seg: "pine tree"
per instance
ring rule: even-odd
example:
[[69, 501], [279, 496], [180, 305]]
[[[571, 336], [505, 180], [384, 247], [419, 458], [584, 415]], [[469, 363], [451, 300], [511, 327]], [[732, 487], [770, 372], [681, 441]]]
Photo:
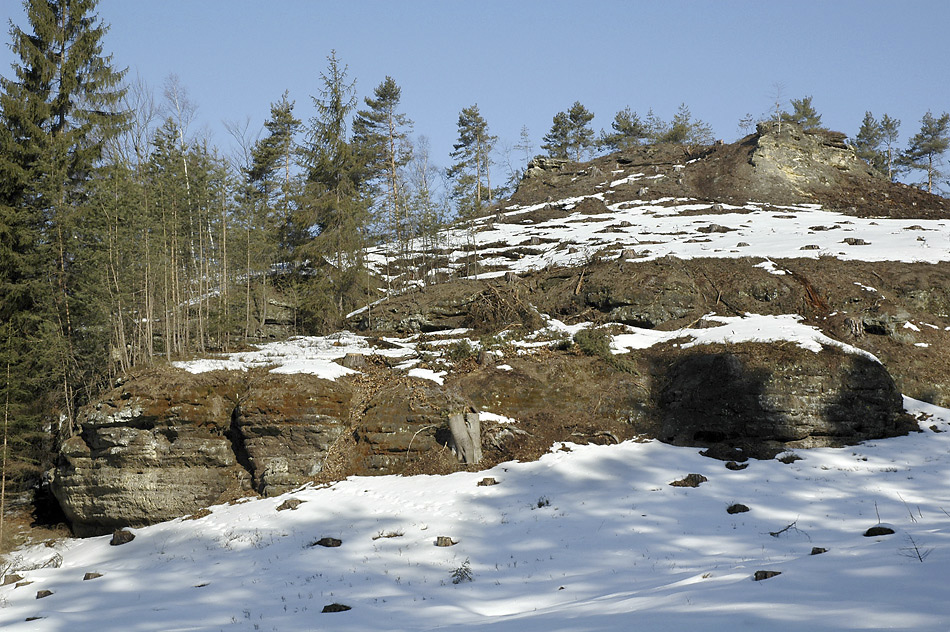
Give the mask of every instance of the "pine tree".
[[[9, 350], [11, 410], [17, 427], [34, 427], [45, 408], [60, 410], [65, 421], [61, 430], [69, 434], [83, 385], [95, 381], [87, 378], [98, 356], [86, 362], [76, 347], [82, 337], [77, 316], [88, 298], [78, 291], [86, 241], [79, 239], [89, 215], [87, 182], [100, 163], [104, 145], [117, 134], [126, 116], [120, 110], [122, 72], [116, 71], [102, 51], [102, 39], [108, 28], [97, 21], [94, 0], [34, 0], [24, 3], [30, 33], [10, 23], [11, 49], [19, 60], [13, 65], [15, 78], [0, 77], [0, 213], [0, 253], [4, 262], [0, 271], [0, 319], [13, 337]], [[101, 323], [84, 323], [82, 328], [88, 331]], [[54, 390], [60, 393], [55, 402], [49, 399]]]
[[690, 110], [684, 102], [679, 107], [675, 116], [668, 124], [653, 113], [652, 108], [647, 115], [645, 125], [647, 137], [654, 143], [671, 143], [687, 145], [702, 145], [712, 143], [713, 139], [712, 127], [700, 119], [693, 119]]
[[883, 138], [883, 131], [880, 123], [870, 111], [866, 111], [862, 124], [854, 140], [855, 154], [872, 166], [882, 171], [886, 168], [884, 164], [885, 158], [880, 149]]
[[458, 121], [458, 138], [450, 155], [457, 162], [447, 170], [447, 177], [454, 182], [452, 194], [459, 214], [464, 217], [472, 217], [482, 210], [483, 204], [492, 200], [492, 192], [490, 175], [492, 162], [491, 157], [497, 138], [489, 133], [487, 123], [480, 113], [477, 104], [461, 110]]
[[398, 244], [407, 244], [409, 216], [403, 202], [404, 195], [402, 191], [404, 177], [401, 171], [411, 158], [408, 136], [412, 128], [412, 121], [404, 114], [399, 112], [401, 89], [392, 77], [387, 76], [375, 89], [373, 97], [365, 97], [364, 101], [368, 109], [359, 111], [353, 123], [354, 139], [365, 153], [369, 164], [368, 184], [374, 188], [374, 192], [388, 222], [391, 238]]
[[580, 161], [586, 152], [594, 146], [594, 130], [589, 126], [594, 117], [579, 101], [575, 101], [567, 112], [560, 112], [554, 116], [551, 131], [542, 139], [546, 142], [541, 146], [552, 157], [569, 159]]
[[640, 120], [637, 114], [627, 107], [617, 113], [611, 125], [613, 131], [609, 133], [602, 131], [599, 144], [611, 152], [623, 150], [638, 145], [646, 136], [646, 130], [644, 125]]
[[909, 146], [901, 155], [898, 162], [906, 168], [925, 171], [927, 175], [927, 190], [932, 193], [934, 180], [942, 176], [940, 167], [943, 154], [950, 148], [950, 114], [944, 113], [936, 118], [929, 110], [922, 118], [920, 131], [911, 138]]
[[782, 114], [784, 120], [798, 124], [803, 130], [810, 131], [823, 129], [821, 123], [821, 115], [819, 115], [812, 105], [812, 96], [807, 96], [800, 99], [792, 99], [791, 104], [793, 109], [791, 113], [786, 112]]

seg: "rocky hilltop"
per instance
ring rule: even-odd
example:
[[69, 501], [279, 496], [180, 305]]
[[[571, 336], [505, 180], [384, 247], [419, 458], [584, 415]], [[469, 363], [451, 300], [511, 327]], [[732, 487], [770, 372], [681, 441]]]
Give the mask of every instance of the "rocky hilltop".
[[[307, 482], [327, 482], [355, 474], [442, 473], [538, 456], [555, 445], [647, 438], [702, 448], [708, 456], [735, 463], [817, 446], [841, 445], [905, 433], [918, 425], [904, 413], [902, 395], [950, 406], [950, 374], [941, 353], [950, 335], [950, 233], [947, 200], [886, 180], [857, 158], [839, 134], [783, 128], [764, 127], [736, 143], [705, 147], [645, 146], [580, 164], [548, 159], [533, 160], [516, 194], [492, 213], [449, 230], [437, 251], [417, 252], [417, 257], [440, 262], [432, 276], [417, 282], [415, 255], [395, 263], [380, 249], [367, 253], [380, 276], [405, 290], [349, 316], [351, 333], [265, 345], [253, 352], [154, 368], [129, 375], [80, 414], [80, 433], [64, 444], [51, 486], [77, 534], [92, 534], [193, 513], [208, 505], [249, 494], [275, 495]], [[480, 463], [461, 463], [452, 418], [474, 421], [483, 451]]]

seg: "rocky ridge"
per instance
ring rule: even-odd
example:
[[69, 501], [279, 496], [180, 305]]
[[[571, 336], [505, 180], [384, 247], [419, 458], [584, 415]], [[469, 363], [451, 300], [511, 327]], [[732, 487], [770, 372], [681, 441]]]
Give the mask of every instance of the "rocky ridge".
[[[950, 334], [946, 200], [882, 180], [834, 135], [783, 126], [782, 131], [764, 128], [737, 143], [696, 149], [673, 146], [642, 147], [582, 164], [536, 159], [510, 204], [447, 235], [439, 274], [466, 277], [435, 285], [422, 284], [351, 316], [351, 327], [367, 337], [335, 341], [327, 360], [358, 369], [334, 379], [275, 371], [271, 367], [191, 373], [186, 368], [158, 367], [129, 377], [80, 414], [80, 433], [65, 443], [51, 486], [78, 534], [93, 534], [193, 513], [202, 507], [249, 493], [276, 495], [308, 481], [332, 481], [351, 474], [447, 472], [463, 467], [454, 456], [446, 417], [457, 411], [482, 412], [483, 465], [536, 457], [558, 442], [614, 442], [641, 436], [705, 448], [709, 455], [723, 459], [768, 458], [788, 450], [849, 443], [908, 432], [914, 426], [903, 412], [901, 393], [947, 406], [950, 377], [938, 354]], [[818, 346], [728, 336], [701, 345], [689, 342], [719, 329], [749, 325], [751, 313], [777, 319], [795, 314]], [[412, 260], [389, 281], [412, 285]], [[624, 336], [649, 336], [652, 343], [623, 348]]]

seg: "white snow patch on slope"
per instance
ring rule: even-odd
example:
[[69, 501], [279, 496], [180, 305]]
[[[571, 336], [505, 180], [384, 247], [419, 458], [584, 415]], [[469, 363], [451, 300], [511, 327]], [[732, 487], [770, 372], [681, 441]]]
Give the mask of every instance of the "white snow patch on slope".
[[446, 371], [435, 372], [429, 369], [421, 368], [413, 368], [408, 371], [408, 376], [431, 381], [440, 385], [444, 385], [444, 378], [447, 373]]
[[[635, 248], [642, 262], [671, 255], [681, 258], [712, 257], [740, 257], [787, 258], [832, 256], [845, 260], [923, 262], [950, 261], [950, 223], [942, 220], [912, 220], [853, 217], [826, 210], [815, 204], [772, 206], [751, 202], [741, 206], [720, 204], [720, 212], [712, 212], [713, 203], [684, 198], [610, 202], [603, 192], [521, 207], [510, 207], [500, 213], [501, 221], [486, 216], [444, 231], [440, 236], [440, 247], [451, 253], [445, 271], [467, 270], [467, 274], [485, 278], [498, 277], [506, 271], [524, 272], [552, 266], [581, 265], [595, 252], [619, 254], [625, 249]], [[609, 213], [587, 215], [573, 210], [584, 199], [604, 200]], [[561, 209], [569, 216], [525, 223], [518, 217], [545, 209]], [[386, 245], [369, 250], [366, 260], [381, 274], [386, 271]], [[521, 248], [532, 237], [540, 239], [542, 245], [529, 252]], [[704, 232], [697, 229], [714, 224], [727, 228], [725, 232]], [[617, 186], [629, 178], [647, 179], [636, 174], [612, 181]], [[469, 257], [476, 252], [482, 260], [475, 267]], [[846, 238], [860, 239], [853, 245], [845, 242]], [[483, 270], [486, 265], [499, 268]]]
[[792, 342], [802, 348], [818, 353], [824, 347], [832, 347], [879, 362], [875, 356], [861, 349], [830, 338], [814, 327], [803, 323], [800, 315], [761, 315], [748, 313], [742, 316], [731, 317], [710, 314], [704, 317], [704, 321], [723, 323], [718, 326], [661, 331], [629, 327], [630, 333], [613, 335], [612, 350], [616, 353], [623, 353], [635, 349], [644, 349], [659, 343], [686, 338], [692, 339], [681, 344], [683, 348], [706, 344], [735, 344], [747, 342]]
[[[192, 373], [200, 373], [216, 370], [248, 370], [253, 368], [270, 367], [271, 373], [305, 373], [331, 380], [357, 372], [334, 362], [350, 354], [376, 354], [392, 357], [404, 357], [414, 353], [413, 345], [406, 343], [394, 349], [378, 349], [371, 346], [366, 338], [346, 331], [327, 336], [313, 337], [295, 337], [284, 341], [255, 345], [256, 349], [252, 351], [227, 354], [220, 357], [177, 362], [171, 364]], [[397, 339], [388, 339], [392, 343]]]

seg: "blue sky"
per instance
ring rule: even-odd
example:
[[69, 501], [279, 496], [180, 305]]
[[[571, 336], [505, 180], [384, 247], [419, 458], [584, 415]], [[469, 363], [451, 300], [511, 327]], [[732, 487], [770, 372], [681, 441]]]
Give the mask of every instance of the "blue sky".
[[[637, 2], [616, 0], [476, 1], [404, 1], [101, 0], [97, 13], [112, 27], [104, 43], [117, 65], [146, 80], [159, 95], [164, 78], [176, 73], [198, 107], [197, 127], [204, 127], [225, 152], [233, 144], [220, 122], [250, 120], [257, 131], [269, 113], [269, 105], [288, 89], [301, 119], [312, 115], [311, 96], [318, 93], [327, 55], [334, 49], [349, 69], [361, 99], [390, 74], [402, 88], [403, 111], [415, 121], [415, 133], [429, 136], [434, 162], [447, 166], [459, 111], [475, 102], [504, 147], [517, 144], [522, 126], [529, 128], [536, 153], [554, 115], [579, 100], [595, 114], [594, 129], [608, 128], [615, 113], [628, 105], [642, 116], [650, 108], [668, 120], [681, 102], [712, 126], [717, 136], [729, 141], [738, 137], [737, 121], [748, 111], [757, 116], [769, 109], [778, 84], [786, 100], [811, 94], [826, 126], [854, 135], [866, 110], [901, 118], [904, 141], [915, 132], [925, 111], [950, 111], [950, 87], [947, 48], [950, 3], [945, 0], [916, 1], [840, 0], [782, 2], [751, 0]], [[4, 15], [23, 25], [23, 13], [17, 0], [0, 0]], [[13, 55], [5, 46], [0, 52], [0, 73], [9, 76]]]

